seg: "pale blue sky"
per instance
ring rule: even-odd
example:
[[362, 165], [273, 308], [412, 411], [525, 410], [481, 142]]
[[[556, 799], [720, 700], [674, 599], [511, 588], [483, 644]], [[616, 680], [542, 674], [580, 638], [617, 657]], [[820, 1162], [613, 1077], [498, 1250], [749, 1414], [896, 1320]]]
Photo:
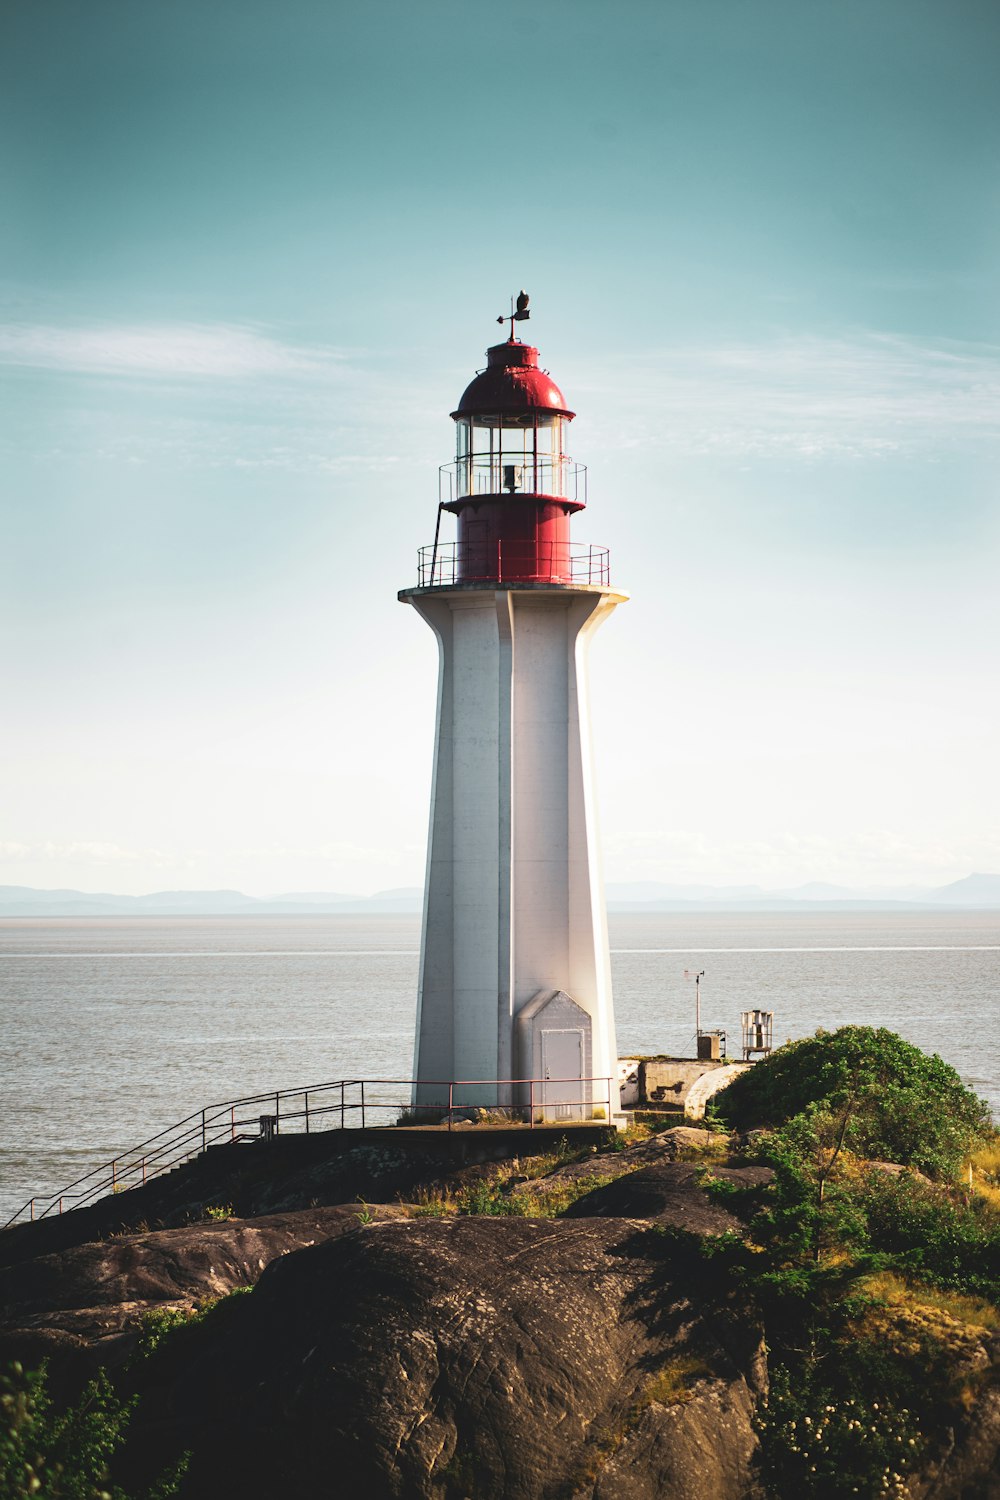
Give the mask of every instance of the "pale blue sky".
[[590, 467], [590, 504], [576, 535], [611, 545], [615, 581], [634, 594], [595, 645], [596, 736], [608, 875], [617, 880], [936, 882], [1000, 864], [996, 710], [1000, 204], [996, 81], [1000, 12], [992, 3], [540, 0], [527, 5], [148, 0], [13, 0], [0, 64], [0, 458], [3, 484], [0, 882], [138, 891], [175, 886], [362, 891], [420, 882], [429, 784], [435, 662], [430, 633], [394, 600], [433, 531], [437, 466], [452, 453], [451, 408], [497, 330], [493, 319], [522, 284], [533, 294], [530, 333], [576, 410], [573, 453]]

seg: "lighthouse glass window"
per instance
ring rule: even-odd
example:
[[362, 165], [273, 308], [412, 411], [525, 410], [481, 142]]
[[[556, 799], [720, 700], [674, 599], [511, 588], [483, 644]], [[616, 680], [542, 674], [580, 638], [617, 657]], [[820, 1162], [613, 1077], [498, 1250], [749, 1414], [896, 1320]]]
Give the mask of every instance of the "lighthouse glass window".
[[457, 476], [459, 494], [539, 494], [562, 495], [566, 493], [566, 461], [563, 452], [563, 418], [557, 415], [532, 412], [515, 416], [462, 418], [457, 419]]

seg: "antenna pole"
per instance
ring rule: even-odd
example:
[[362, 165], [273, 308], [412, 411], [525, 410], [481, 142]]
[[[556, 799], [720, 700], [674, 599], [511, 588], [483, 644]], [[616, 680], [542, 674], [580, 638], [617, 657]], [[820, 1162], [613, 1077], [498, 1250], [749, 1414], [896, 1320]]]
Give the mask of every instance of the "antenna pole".
[[700, 995], [700, 979], [704, 976], [705, 970], [693, 971], [685, 969], [684, 976], [687, 979], [693, 979], [695, 983], [696, 995], [696, 1037], [700, 1038], [701, 1034]]

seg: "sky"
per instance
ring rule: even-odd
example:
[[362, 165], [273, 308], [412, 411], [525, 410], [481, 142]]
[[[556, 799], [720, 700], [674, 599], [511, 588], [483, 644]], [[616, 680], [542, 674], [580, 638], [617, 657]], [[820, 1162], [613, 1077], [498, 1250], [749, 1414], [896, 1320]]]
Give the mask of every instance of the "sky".
[[417, 548], [433, 538], [439, 467], [453, 456], [451, 412], [520, 286], [532, 294], [529, 334], [575, 410], [571, 452], [589, 468], [589, 504], [573, 536], [611, 546], [612, 581], [631, 595], [593, 643], [594, 733], [606, 875], [613, 882], [932, 885], [1000, 867], [997, 665], [1000, 405], [998, 8], [992, 0], [513, 0], [370, 0], [7, 0], [0, 70], [0, 883], [137, 893], [168, 889], [367, 893], [422, 883], [438, 663], [432, 634], [395, 594], [415, 581]]

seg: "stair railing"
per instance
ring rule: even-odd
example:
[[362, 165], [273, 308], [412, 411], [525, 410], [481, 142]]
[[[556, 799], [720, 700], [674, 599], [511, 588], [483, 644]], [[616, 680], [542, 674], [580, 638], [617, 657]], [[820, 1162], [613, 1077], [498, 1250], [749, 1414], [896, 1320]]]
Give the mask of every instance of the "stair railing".
[[[269, 1091], [206, 1106], [85, 1173], [55, 1194], [29, 1198], [2, 1227], [58, 1215], [145, 1184], [204, 1154], [211, 1147], [272, 1139], [280, 1133], [311, 1133], [317, 1129], [379, 1128], [405, 1121], [417, 1126], [456, 1128], [456, 1117], [487, 1114], [494, 1124], [534, 1128], [539, 1124], [612, 1122], [613, 1078], [543, 1079], [471, 1080], [342, 1079], [292, 1089]], [[438, 1095], [436, 1103], [413, 1103], [417, 1090]], [[579, 1088], [578, 1098], [553, 1098], [553, 1093], [564, 1093], [573, 1084]], [[494, 1091], [495, 1103], [482, 1103], [484, 1091]], [[459, 1090], [474, 1090], [476, 1094], [463, 1098]], [[383, 1096], [381, 1089], [406, 1090]], [[268, 1105], [266, 1114], [253, 1106]]]

